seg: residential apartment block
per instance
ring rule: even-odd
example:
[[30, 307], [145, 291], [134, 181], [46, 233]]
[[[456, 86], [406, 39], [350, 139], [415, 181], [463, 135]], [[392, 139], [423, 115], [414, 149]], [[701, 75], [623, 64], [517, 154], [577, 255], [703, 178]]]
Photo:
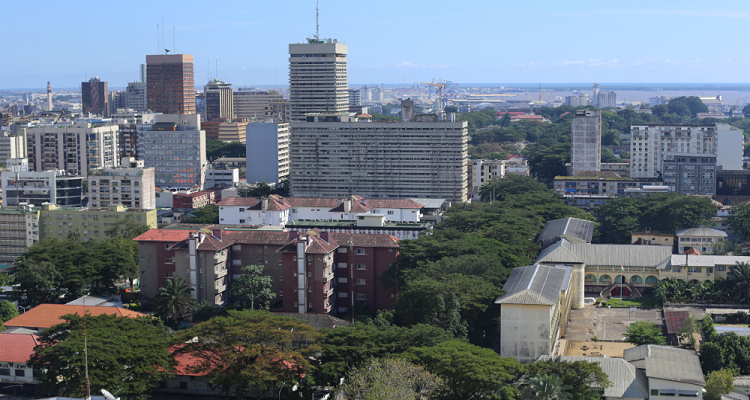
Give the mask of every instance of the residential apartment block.
[[164, 55], [147, 55], [146, 60], [147, 82], [147, 109], [166, 114], [196, 114], [193, 55], [185, 54], [166, 54]]
[[17, 206], [23, 203], [39, 207], [46, 203], [74, 207], [81, 206], [82, 196], [82, 185], [84, 178], [80, 176], [71, 176], [59, 170], [41, 172], [14, 172], [4, 171], [0, 177], [2, 187], [3, 201], [4, 206]]
[[7, 159], [27, 158], [27, 146], [25, 128], [22, 128], [22, 134], [16, 134], [6, 131], [0, 132], [0, 163], [7, 163]]
[[439, 198], [462, 202], [468, 199], [468, 133], [466, 121], [456, 122], [438, 121], [438, 115], [417, 115], [414, 122], [362, 122], [346, 113], [321, 113], [307, 116], [309, 122], [293, 122], [290, 150], [291, 164], [291, 190], [294, 197], [319, 197], [342, 198], [356, 193], [366, 198]]
[[717, 157], [713, 154], [669, 153], [667, 153], [663, 162], [663, 170], [662, 174], [664, 185], [669, 186], [670, 191], [683, 194], [698, 195], [714, 195], [716, 192], [716, 169]]
[[574, 175], [579, 172], [584, 171], [601, 171], [601, 112], [597, 110], [587, 110], [577, 110], [571, 122], [571, 154], [572, 174]]
[[51, 204], [42, 205], [40, 216], [40, 239], [54, 238], [62, 240], [72, 233], [78, 233], [83, 241], [107, 239], [106, 231], [122, 220], [129, 219], [153, 229], [157, 227], [157, 221], [156, 210], [128, 209], [121, 205], [115, 205], [104, 208], [61, 207]]
[[144, 168], [144, 160], [136, 160], [131, 157], [121, 160], [121, 167], [89, 171], [89, 175], [87, 179], [89, 194], [89, 206], [93, 208], [106, 207], [120, 204], [128, 208], [135, 208], [151, 210], [156, 208], [155, 199], [155, 168]]
[[153, 167], [155, 171], [155, 185], [162, 188], [188, 189], [195, 186], [202, 188], [205, 178], [204, 169], [207, 165], [206, 160], [206, 145], [205, 132], [201, 130], [199, 115], [195, 114], [188, 115], [180, 114], [178, 115], [156, 115], [152, 128], [143, 132], [143, 158], [145, 167]]
[[397, 240], [387, 235], [333, 234], [322, 232], [287, 232], [261, 231], [252, 228], [228, 225], [199, 226], [184, 225], [173, 228], [151, 230], [133, 239], [139, 243], [141, 290], [144, 295], [154, 297], [165, 280], [180, 276], [196, 289], [193, 293], [194, 298], [201, 300], [205, 299], [221, 305], [231, 300], [231, 282], [240, 276], [242, 267], [248, 265], [265, 265], [264, 273], [272, 279], [272, 290], [276, 295], [270, 308], [292, 313], [309, 312], [342, 315], [351, 310], [351, 306], [358, 303], [363, 309], [372, 314], [379, 310], [388, 309], [395, 301], [395, 294], [381, 285], [379, 278], [397, 258], [399, 246]]
[[349, 112], [347, 58], [348, 46], [335, 39], [308, 39], [307, 43], [289, 45], [289, 59], [290, 113], [291, 121], [305, 121], [307, 113], [334, 112]]
[[118, 144], [119, 126], [111, 124], [90, 122], [85, 120], [78, 120], [72, 124], [68, 122], [61, 123], [54, 125], [32, 125], [26, 129], [27, 143], [27, 153], [29, 160], [29, 170], [34, 171], [62, 170], [72, 175], [80, 175], [85, 177], [89, 169], [117, 167], [119, 163]]
[[0, 265], [10, 265], [14, 263], [16, 259], [22, 256], [30, 246], [36, 243], [40, 240], [39, 227], [39, 208], [31, 206], [13, 207], [14, 208], [4, 207], [0, 208]]
[[246, 156], [249, 164], [254, 166], [247, 173], [247, 182], [255, 182], [278, 183], [289, 177], [290, 169], [290, 155], [289, 151], [290, 141], [290, 125], [286, 123], [251, 123], [246, 125]]

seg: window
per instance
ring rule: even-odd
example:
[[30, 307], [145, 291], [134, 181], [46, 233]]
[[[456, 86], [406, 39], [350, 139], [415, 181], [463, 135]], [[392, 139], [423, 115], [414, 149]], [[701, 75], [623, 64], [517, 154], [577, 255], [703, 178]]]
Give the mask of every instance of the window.
[[10, 369], [8, 368], [0, 368], [0, 376], [10, 376]]
[[338, 297], [342, 298], [346, 298], [348, 297], [348, 293], [346, 292], [339, 292], [338, 295]]
[[25, 370], [16, 368], [15, 371], [15, 376], [18, 377], [25, 377]]
[[717, 266], [716, 269], [718, 271], [726, 271], [726, 266]]
[[394, 250], [393, 249], [389, 249], [389, 252], [394, 252]]
[[673, 272], [681, 272], [681, 267], [672, 267]]
[[364, 270], [366, 269], [365, 264], [358, 263], [357, 266], [357, 270]]
[[239, 212], [244, 212], [245, 210], [245, 208], [239, 208]]
[[240, 219], [239, 222], [241, 224], [245, 224], [246, 219], [245, 221], [245, 219]]
[[360, 249], [362, 248], [358, 249], [357, 250], [356, 254], [359, 255], [365, 255], [365, 249]]
[[188, 383], [186, 382], [179, 382], [179, 388], [183, 390], [186, 390], [188, 387]]
[[390, 215], [394, 215], [394, 211], [387, 211], [387, 214]]
[[357, 300], [366, 300], [366, 295], [361, 293], [358, 293], [357, 296]]
[[364, 279], [357, 279], [356, 282], [357, 285], [366, 285], [366, 280]]

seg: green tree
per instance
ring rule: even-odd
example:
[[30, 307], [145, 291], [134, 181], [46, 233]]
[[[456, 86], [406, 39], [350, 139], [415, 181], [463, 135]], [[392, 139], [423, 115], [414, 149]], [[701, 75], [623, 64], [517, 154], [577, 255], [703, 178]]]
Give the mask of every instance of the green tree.
[[687, 341], [691, 346], [695, 346], [696, 340], [694, 334], [699, 332], [700, 328], [700, 324], [694, 316], [690, 316], [684, 323], [680, 329], [678, 335], [683, 341]]
[[[503, 201], [507, 199], [512, 195], [517, 195], [531, 193], [549, 192], [549, 189], [543, 184], [530, 177], [517, 175], [506, 175], [505, 178], [494, 180], [481, 187], [480, 192], [481, 200], [486, 202], [491, 200], [498, 201]], [[492, 198], [493, 193], [495, 197]]]
[[383, 358], [379, 359], [373, 359], [363, 366], [353, 368], [347, 375], [343, 383], [337, 391], [347, 399], [358, 400], [416, 400], [424, 398], [431, 398], [439, 393], [442, 383], [441, 379], [427, 371], [424, 367], [412, 364], [404, 360], [393, 358]]
[[271, 290], [271, 277], [263, 274], [264, 266], [258, 265], [249, 265], [242, 268], [242, 273], [240, 277], [236, 279], [232, 286], [232, 295], [241, 299], [248, 299], [250, 303], [250, 309], [255, 309], [256, 305], [260, 308], [267, 309], [270, 307], [270, 300], [277, 296]]
[[194, 306], [192, 312], [192, 321], [196, 323], [203, 322], [208, 320], [220, 314], [222, 309], [214, 303], [203, 299]]
[[455, 340], [450, 340], [431, 347], [412, 348], [402, 355], [407, 361], [424, 366], [429, 371], [442, 378], [445, 383], [439, 398], [443, 399], [466, 400], [479, 398], [484, 399], [514, 399], [518, 392], [517, 387], [513, 385], [514, 377], [524, 369], [516, 359], [500, 357], [495, 351]]
[[731, 267], [727, 275], [727, 281], [732, 285], [739, 290], [746, 300], [750, 301], [750, 263], [746, 262], [737, 262], [736, 265]]
[[605, 232], [605, 236], [601, 239], [606, 243], [612, 243], [629, 244], [631, 239], [631, 232], [639, 231], [640, 225], [640, 220], [643, 213], [642, 208], [644, 204], [638, 199], [627, 197], [612, 199], [598, 208], [597, 213], [600, 224], [600, 231]]
[[173, 343], [178, 346], [176, 354], [186, 354], [195, 359], [198, 363], [187, 368], [191, 371], [203, 375], [211, 384], [220, 388], [225, 395], [233, 395], [239, 399], [252, 387], [261, 392], [274, 387], [291, 386], [300, 383], [305, 375], [309, 373], [310, 364], [307, 358], [319, 352], [319, 346], [314, 344], [321, 334], [311, 326], [291, 317], [278, 317], [264, 311], [243, 311], [229, 310], [227, 315], [213, 318], [175, 335]]
[[348, 368], [363, 366], [370, 358], [380, 358], [398, 355], [414, 347], [431, 347], [437, 344], [451, 339], [451, 335], [439, 328], [422, 324], [406, 328], [391, 325], [378, 318], [374, 322], [364, 323], [356, 323], [330, 330], [323, 330], [324, 335], [319, 341], [322, 355], [321, 360], [321, 366], [317, 369], [318, 379], [322, 382], [330, 384], [337, 382], [340, 377], [345, 375]]
[[214, 139], [206, 139], [206, 155], [208, 160], [212, 161], [218, 158], [224, 157], [237, 158], [246, 158], [246, 145], [239, 142], [224, 142]]
[[191, 297], [191, 293], [195, 290], [185, 281], [179, 277], [171, 279], [167, 279], [164, 284], [164, 287], [160, 287], [156, 299], [156, 308], [157, 314], [163, 317], [167, 322], [171, 322], [175, 325], [179, 322], [189, 317], [197, 301]]
[[0, 322], [4, 322], [9, 320], [18, 316], [19, 314], [17, 307], [10, 301], [6, 300], [2, 300], [0, 303]]
[[19, 292], [28, 296], [31, 300], [32, 304], [38, 304], [44, 302], [52, 295], [51, 289], [57, 287], [60, 281], [60, 277], [59, 273], [53, 264], [48, 262], [30, 262], [26, 260], [22, 260], [16, 268], [14, 272], [14, 278], [19, 287]]
[[574, 362], [562, 361], [559, 357], [555, 357], [537, 361], [527, 366], [526, 375], [532, 377], [542, 375], [557, 375], [561, 380], [563, 385], [570, 387], [569, 391], [573, 398], [579, 400], [594, 400], [599, 399], [598, 394], [590, 389], [594, 388], [605, 389], [613, 384], [609, 381], [607, 374], [603, 372], [599, 363], [595, 363], [584, 361], [572, 361]]
[[194, 224], [219, 224], [219, 206], [215, 204], [211, 204], [197, 210], [192, 213], [194, 215], [189, 221], [189, 223]]
[[637, 346], [647, 344], [666, 345], [666, 340], [662, 333], [661, 328], [649, 321], [636, 321], [627, 327], [626, 333], [622, 334], [625, 336], [625, 342], [631, 343]]
[[707, 373], [720, 370], [724, 367], [724, 360], [723, 349], [719, 344], [712, 342], [706, 342], [700, 346], [699, 358], [700, 358], [702, 369]]
[[728, 369], [721, 369], [723, 370], [714, 371], [708, 374], [705, 386], [706, 394], [705, 398], [708, 400], [721, 400], [723, 394], [728, 394], [734, 392], [734, 377], [732, 371]]
[[602, 163], [622, 163], [623, 161], [622, 159], [614, 155], [614, 153], [608, 148], [602, 148], [601, 153], [601, 158], [600, 158]]
[[132, 218], [127, 218], [116, 221], [114, 224], [110, 224], [110, 228], [105, 231], [105, 234], [110, 238], [119, 238], [132, 239], [144, 233], [150, 229], [146, 224], [139, 222]]
[[567, 400], [572, 398], [571, 394], [567, 392], [572, 388], [570, 386], [564, 385], [562, 379], [554, 374], [537, 374], [530, 379], [528, 386], [521, 391], [520, 396], [521, 399], [530, 400]]
[[[151, 382], [173, 376], [173, 362], [168, 347], [167, 333], [163, 326], [154, 323], [152, 317], [131, 318], [117, 317], [104, 314], [99, 316], [88, 316], [86, 324], [88, 347], [88, 368], [92, 393], [100, 389], [119, 390], [122, 397], [129, 398], [147, 399], [154, 386]], [[30, 362], [34, 369], [41, 372], [40, 381], [41, 390], [48, 395], [85, 398], [86, 386], [84, 367], [84, 319], [78, 315], [68, 315], [61, 318], [63, 322], [41, 332], [39, 340], [40, 344], [31, 357]]]
[[742, 111], [745, 118], [750, 118], [750, 104], [748, 104], [744, 106]]

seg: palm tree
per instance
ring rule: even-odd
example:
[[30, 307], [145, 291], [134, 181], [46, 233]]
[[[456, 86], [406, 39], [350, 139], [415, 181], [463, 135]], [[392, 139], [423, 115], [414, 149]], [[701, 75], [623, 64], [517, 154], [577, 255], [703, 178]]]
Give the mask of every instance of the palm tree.
[[186, 283], [182, 278], [176, 278], [166, 280], [164, 287], [159, 288], [159, 292], [156, 299], [157, 305], [156, 309], [158, 314], [162, 316], [167, 322], [171, 321], [176, 325], [178, 321], [184, 319], [189, 316], [197, 301], [191, 297], [191, 293], [195, 290]]
[[737, 262], [736, 265], [731, 268], [727, 276], [730, 285], [736, 287], [745, 298], [746, 300], [750, 301], [750, 263], [746, 262]]
[[573, 387], [564, 384], [560, 377], [555, 374], [538, 374], [529, 380], [529, 385], [520, 393], [521, 399], [528, 400], [567, 400], [572, 398], [571, 394], [567, 392]]

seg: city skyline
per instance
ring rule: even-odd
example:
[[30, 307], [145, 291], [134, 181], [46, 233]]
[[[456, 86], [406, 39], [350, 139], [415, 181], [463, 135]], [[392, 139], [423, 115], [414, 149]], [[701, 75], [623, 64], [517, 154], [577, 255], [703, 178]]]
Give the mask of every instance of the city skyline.
[[[583, 2], [568, 4], [545, 2], [500, 5], [489, 1], [479, 1], [462, 8], [448, 2], [381, 2], [375, 7], [324, 1], [320, 2], [320, 37], [337, 39], [349, 46], [350, 84], [379, 83], [404, 84], [440, 78], [457, 82], [595, 82], [746, 83], [745, 74], [750, 58], [729, 41], [705, 33], [711, 31], [726, 38], [740, 37], [745, 20], [750, 19], [750, 6], [740, 2], [724, 2], [719, 9], [696, 1], [650, 3], [637, 0], [626, 5]], [[217, 77], [236, 86], [253, 85], [288, 85], [288, 44], [301, 43], [315, 34], [315, 0], [296, 0], [281, 7], [275, 3], [219, 2], [209, 10], [171, 1], [157, 4], [136, 1], [129, 7], [83, 1], [75, 7], [46, 0], [32, 9], [20, 3], [8, 3], [7, 31], [23, 33], [25, 43], [39, 43], [44, 49], [33, 57], [18, 57], [0, 67], [0, 89], [42, 88], [49, 79], [54, 88], [74, 88], [96, 75], [117, 89], [139, 79], [139, 65], [145, 62], [146, 55], [157, 54], [157, 24], [164, 22], [163, 48], [194, 55], [196, 87]], [[108, 34], [91, 35], [91, 25], [75, 22], [79, 19], [101, 21]], [[58, 34], [66, 38], [64, 47], [50, 39]], [[43, 15], [31, 14], [44, 9]]]

